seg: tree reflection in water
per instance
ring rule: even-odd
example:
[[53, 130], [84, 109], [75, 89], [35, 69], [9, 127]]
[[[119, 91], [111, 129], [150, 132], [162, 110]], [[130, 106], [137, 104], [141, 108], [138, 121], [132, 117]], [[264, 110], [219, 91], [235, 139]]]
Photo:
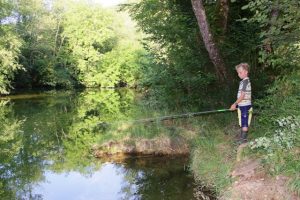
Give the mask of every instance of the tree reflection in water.
[[[136, 107], [134, 93], [129, 90], [111, 90], [93, 91], [89, 90], [81, 92], [55, 92], [51, 91], [33, 95], [19, 96], [10, 100], [0, 100], [0, 145], [1, 149], [0, 156], [0, 199], [44, 199], [42, 193], [36, 190], [37, 186], [47, 182], [46, 172], [50, 172], [57, 174], [65, 174], [73, 172], [78, 172], [83, 176], [87, 178], [91, 177], [100, 169], [103, 162], [94, 160], [90, 151], [91, 145], [106, 135], [109, 128], [104, 124], [121, 120], [131, 120], [136, 116], [136, 112], [145, 112]], [[130, 159], [117, 166], [118, 172], [124, 176], [121, 186], [120, 194], [122, 199], [171, 199], [192, 199], [193, 180], [184, 169], [182, 159], [157, 159]]]
[[192, 176], [185, 167], [187, 163], [187, 158], [180, 157], [176, 158], [158, 157], [151, 157], [147, 158], [142, 158], [134, 159], [136, 158], [127, 159], [122, 167], [121, 173], [124, 174], [124, 181], [122, 185], [122, 198], [125, 199], [179, 199], [177, 200], [186, 199], [194, 199], [193, 195], [193, 191], [195, 184]]
[[38, 94], [13, 95], [10, 100], [0, 100], [0, 119], [2, 123], [0, 125], [0, 145], [1, 149], [0, 158], [0, 199], [41, 199], [40, 195], [32, 195], [32, 189], [34, 184], [45, 180], [44, 174], [46, 170], [51, 170], [58, 173], [73, 171], [78, 171], [88, 176], [98, 169], [101, 164], [100, 162], [92, 162], [92, 158], [89, 150], [91, 146], [105, 131], [99, 124], [122, 117], [129, 108], [133, 99], [133, 93], [129, 91], [105, 90], [101, 91], [65, 92], [45, 92]]

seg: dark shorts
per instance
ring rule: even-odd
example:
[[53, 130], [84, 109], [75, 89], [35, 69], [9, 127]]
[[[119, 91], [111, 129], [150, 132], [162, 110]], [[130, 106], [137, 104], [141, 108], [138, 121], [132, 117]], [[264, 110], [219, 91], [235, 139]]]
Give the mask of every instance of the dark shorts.
[[247, 105], [249, 106], [238, 106], [238, 111], [239, 123], [240, 127], [247, 127], [249, 126], [251, 122], [252, 114], [253, 110], [252, 105]]

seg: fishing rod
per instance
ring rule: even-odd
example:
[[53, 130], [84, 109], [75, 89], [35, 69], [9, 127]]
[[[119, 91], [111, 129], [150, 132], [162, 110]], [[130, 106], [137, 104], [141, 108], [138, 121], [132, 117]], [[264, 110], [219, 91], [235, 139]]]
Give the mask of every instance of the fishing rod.
[[203, 115], [217, 113], [219, 113], [231, 111], [230, 109], [217, 109], [219, 110], [214, 110], [198, 112], [190, 113], [181, 114], [177, 115], [165, 116], [153, 118], [149, 118], [137, 120], [131, 121], [132, 122], [154, 122], [167, 120], [181, 118], [188, 118]]
[[[182, 114], [178, 115], [174, 115], [158, 117], [149, 118], [136, 120], [128, 121], [124, 121], [121, 123], [141, 123], [152, 122], [156, 122], [173, 119], [184, 118], [188, 118], [203, 115], [218, 113], [220, 113], [232, 111], [233, 110], [227, 109], [220, 109], [218, 110], [212, 110], [199, 112], [189, 113]], [[103, 122], [98, 125], [108, 125], [108, 123]]]

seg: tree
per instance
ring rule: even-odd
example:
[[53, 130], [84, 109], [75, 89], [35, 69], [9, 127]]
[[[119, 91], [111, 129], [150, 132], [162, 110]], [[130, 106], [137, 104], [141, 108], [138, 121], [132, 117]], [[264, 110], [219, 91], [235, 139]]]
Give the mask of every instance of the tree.
[[228, 23], [229, 7], [229, 0], [219, 0], [218, 2], [219, 18], [219, 25], [221, 29], [222, 34], [223, 36], [226, 32], [228, 27]]
[[1, 9], [0, 16], [0, 73], [0, 94], [5, 94], [9, 93], [12, 88], [12, 84], [11, 83], [14, 79], [15, 72], [19, 69], [21, 69], [21, 65], [19, 65], [18, 61], [18, 57], [20, 53], [20, 48], [22, 44], [22, 41], [15, 32], [14, 25], [10, 20], [10, 18], [13, 14], [13, 6], [12, 2], [8, 1], [1, 1], [0, 4]]
[[300, 9], [300, 5], [298, 1], [294, 0], [291, 1], [287, 0], [277, 1], [279, 0], [254, 0], [256, 1], [251, 1], [242, 8], [245, 10], [250, 10], [253, 15], [248, 18], [248, 23], [257, 23], [260, 28], [259, 37], [260, 35], [260, 55], [259, 60], [266, 68], [272, 67], [273, 71], [272, 74], [284, 73], [290, 71], [295, 70], [299, 63], [300, 51], [299, 53], [300, 31], [299, 27], [300, 19], [300, 15], [298, 11]]
[[[18, 34], [24, 42], [20, 48], [21, 52], [19, 63], [23, 66], [25, 70], [19, 70], [14, 79], [16, 87], [59, 87], [70, 88], [74, 86], [89, 87], [113, 87], [123, 85], [135, 85], [138, 72], [140, 55], [143, 51], [142, 46], [138, 44], [138, 38], [131, 36], [136, 34], [134, 27], [130, 27], [126, 34], [120, 30], [124, 28], [125, 19], [128, 25], [128, 18], [122, 16], [113, 10], [105, 9], [97, 5], [85, 0], [76, 1], [70, 0], [62, 2], [54, 0], [45, 4], [43, 0], [16, 0], [14, 6], [8, 7], [13, 10], [16, 22], [15, 26]], [[132, 35], [127, 35], [129, 31]]]
[[17, 22], [16, 27], [18, 33], [24, 42], [21, 49], [20, 63], [24, 66], [25, 71], [21, 71], [19, 70], [16, 76], [16, 87], [25, 87], [46, 86], [51, 87], [62, 86], [66, 87], [71, 85], [71, 78], [66, 68], [61, 67], [57, 64], [61, 61], [58, 56], [59, 47], [61, 46], [59, 39], [61, 28], [59, 15], [55, 12], [46, 7], [43, 0], [18, 0], [14, 8], [14, 12], [16, 13]]
[[130, 12], [132, 18], [136, 21], [138, 26], [144, 33], [143, 43], [148, 52], [147, 57], [150, 61], [143, 63], [140, 83], [147, 91], [149, 96], [152, 96], [157, 103], [157, 99], [167, 102], [169, 97], [173, 98], [177, 102], [189, 100], [192, 101], [200, 99], [193, 95], [199, 95], [198, 91], [205, 88], [215, 80], [215, 73], [211, 66], [198, 29], [194, 13], [193, 12], [190, 0], [172, 1], [174, 0], [143, 0], [138, 3], [125, 6]]
[[[113, 87], [121, 85], [133, 85], [137, 76], [139, 65], [139, 54], [143, 51], [142, 46], [137, 43], [137, 38], [130, 38], [136, 33], [132, 31], [133, 27], [127, 31], [132, 33], [132, 35], [128, 35], [122, 34], [122, 31], [125, 17], [121, 18], [120, 14], [110, 10], [106, 10], [98, 6], [94, 6], [92, 7], [87, 4], [77, 4], [75, 5], [70, 5], [64, 14], [62, 38], [65, 38], [64, 56], [68, 61], [68, 67], [74, 76], [80, 84], [86, 87]], [[78, 21], [82, 21], [79, 25]]]
[[219, 50], [216, 43], [215, 44], [214, 39], [210, 29], [205, 10], [203, 5], [203, 1], [201, 0], [191, 0], [193, 9], [195, 14], [202, 37], [207, 51], [212, 62], [215, 68], [217, 76], [222, 81], [226, 80], [227, 74], [224, 62], [222, 58]]

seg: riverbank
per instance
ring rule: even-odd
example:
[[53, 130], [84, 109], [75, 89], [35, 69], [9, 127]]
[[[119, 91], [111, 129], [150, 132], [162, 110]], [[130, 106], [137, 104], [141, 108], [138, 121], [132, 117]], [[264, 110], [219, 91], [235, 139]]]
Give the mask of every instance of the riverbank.
[[190, 157], [190, 169], [194, 175], [196, 181], [208, 188], [212, 188], [216, 189], [217, 193], [221, 193], [221, 188], [224, 188], [231, 183], [229, 175], [234, 158], [233, 144], [234, 134], [231, 134], [234, 127], [230, 126], [225, 127], [227, 134], [224, 134], [224, 127], [227, 121], [234, 121], [236, 116], [232, 113], [222, 113], [222, 114], [206, 116], [176, 120], [170, 120], [159, 123], [128, 125], [123, 125], [113, 129], [105, 135], [105, 139], [100, 140], [97, 144], [93, 145], [92, 150], [94, 156], [100, 158], [120, 159], [121, 157], [141, 155], [178, 156], [182, 155]]
[[[93, 151], [94, 156], [99, 157], [115, 157], [133, 155], [164, 155], [168, 156], [185, 155], [190, 157], [190, 168], [196, 181], [209, 188], [213, 188], [216, 192], [216, 197], [222, 199], [279, 199], [293, 199], [297, 200], [300, 198], [287, 186], [291, 179], [287, 176], [281, 175], [272, 176], [263, 165], [261, 157], [245, 153], [250, 151], [248, 146], [244, 147], [237, 146], [234, 141], [239, 133], [239, 130], [235, 123], [235, 114], [230, 113], [214, 116], [208, 116], [182, 120], [177, 120], [161, 123], [156, 136], [147, 139], [143, 138], [141, 133], [138, 137], [129, 137], [138, 135], [134, 133], [129, 134], [133, 127], [123, 128], [123, 139], [116, 141], [110, 140], [94, 146]], [[253, 136], [249, 136], [251, 141]], [[152, 135], [156, 135], [152, 131]], [[263, 194], [258, 196], [256, 194]]]

